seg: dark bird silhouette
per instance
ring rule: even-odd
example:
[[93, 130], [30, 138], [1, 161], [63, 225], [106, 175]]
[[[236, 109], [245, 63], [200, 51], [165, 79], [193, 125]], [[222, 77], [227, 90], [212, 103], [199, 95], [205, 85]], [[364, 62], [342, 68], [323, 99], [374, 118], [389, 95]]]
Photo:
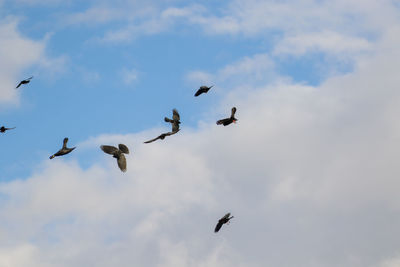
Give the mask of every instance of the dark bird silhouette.
[[22, 84], [26, 84], [30, 82], [30, 81], [33, 77], [32, 75], [30, 78], [20, 81], [21, 82], [17, 85], [16, 89], [20, 87]]
[[194, 96], [196, 97], [203, 93], [207, 93], [213, 86], [213, 85], [209, 87], [203, 85], [203, 86], [200, 87], [197, 91]]
[[232, 123], [236, 123], [237, 119], [234, 116], [236, 112], [236, 107], [233, 107], [231, 111], [231, 116], [228, 118], [222, 119], [217, 121], [216, 123], [217, 125], [221, 125], [221, 124], [225, 126], [226, 126]]
[[155, 141], [159, 139], [163, 140], [166, 137], [175, 134], [180, 130], [179, 128], [180, 120], [180, 116], [177, 110], [175, 109], [173, 109], [173, 115], [172, 119], [167, 118], [166, 116], [163, 121], [171, 123], [172, 127], [172, 128], [171, 132], [163, 133], [157, 137], [148, 141], [144, 142], [145, 143], [150, 143]]
[[124, 154], [129, 154], [129, 150], [127, 146], [123, 144], [119, 144], [117, 148], [113, 146], [105, 145], [100, 146], [100, 147], [105, 153], [113, 155], [113, 157], [117, 159], [118, 166], [122, 172], [126, 172], [127, 168], [126, 158], [125, 158]]
[[68, 138], [64, 138], [63, 143], [63, 145], [61, 149], [54, 154], [49, 157], [51, 159], [52, 159], [57, 156], [60, 156], [65, 155], [73, 151], [76, 147], [68, 148], [67, 147]]
[[4, 133], [8, 130], [14, 129], [17, 127], [7, 128], [5, 126], [1, 126], [3, 127], [0, 127], [0, 132], [3, 133]]
[[229, 225], [229, 221], [233, 218], [235, 217], [231, 216], [233, 217], [230, 217], [230, 213], [228, 213], [220, 219], [219, 220], [215, 228], [214, 232], [217, 233], [220, 229], [223, 226], [221, 225], [228, 223]]

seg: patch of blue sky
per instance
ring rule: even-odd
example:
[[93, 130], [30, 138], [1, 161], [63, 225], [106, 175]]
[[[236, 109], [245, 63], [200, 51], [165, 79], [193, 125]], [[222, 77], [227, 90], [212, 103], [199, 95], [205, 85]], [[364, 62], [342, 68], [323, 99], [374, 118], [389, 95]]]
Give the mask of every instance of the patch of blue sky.
[[[264, 53], [270, 54], [273, 42], [280, 33], [272, 30], [262, 36], [245, 37], [240, 35], [213, 35], [205, 33], [199, 26], [190, 25], [180, 22], [157, 34], [140, 34], [135, 38], [126, 42], [111, 43], [97, 41], [107, 32], [120, 29], [125, 24], [120, 21], [90, 26], [63, 26], [58, 19], [69, 12], [84, 12], [91, 4], [81, 5], [68, 3], [62, 11], [54, 6], [44, 7], [10, 7], [8, 13], [23, 17], [18, 27], [23, 35], [40, 41], [48, 33], [52, 33], [47, 42], [46, 53], [51, 59], [63, 56], [67, 59], [62, 62], [64, 70], [58, 73], [47, 73], [45, 69], [36, 66], [25, 70], [21, 75], [21, 80], [34, 72], [35, 76], [31, 83], [21, 88], [21, 106], [2, 112], [2, 120], [13, 126], [17, 126], [16, 130], [0, 140], [2, 151], [7, 151], [7, 155], [2, 157], [0, 164], [0, 181], [9, 180], [30, 175], [36, 165], [46, 159], [60, 148], [64, 137], [70, 137], [70, 146], [101, 134], [124, 134], [137, 132], [156, 127], [170, 128], [163, 120], [164, 116], [171, 116], [171, 110], [176, 107], [181, 113], [182, 127], [196, 127], [200, 120], [211, 121], [205, 115], [209, 109], [218, 105], [221, 95], [217, 93], [219, 84], [211, 81], [216, 87], [205, 96], [194, 98], [193, 94], [200, 85], [187, 80], [186, 75], [192, 71], [205, 71], [209, 73], [215, 73], [222, 68], [243, 58]], [[323, 81], [327, 74], [323, 68], [327, 59], [323, 53], [312, 53], [299, 57], [273, 58], [278, 74], [291, 77], [294, 81], [315, 85]], [[85, 166], [89, 166], [95, 156], [87, 152], [79, 152], [79, 148], [66, 157], [76, 157]], [[351, 63], [334, 62], [335, 71], [343, 72], [351, 71]], [[210, 4], [209, 8], [216, 12], [224, 12], [219, 5]], [[132, 72], [133, 76], [128, 82], [123, 80], [126, 72]]]

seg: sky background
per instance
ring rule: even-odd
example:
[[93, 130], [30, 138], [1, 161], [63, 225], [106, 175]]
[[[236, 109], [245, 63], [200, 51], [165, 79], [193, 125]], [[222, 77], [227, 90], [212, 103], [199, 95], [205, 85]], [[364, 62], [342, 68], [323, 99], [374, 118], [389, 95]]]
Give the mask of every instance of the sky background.
[[[288, 0], [282, 1], [262, 0], [205, 1], [155, 0], [74, 1], [70, 0], [0, 0], [0, 125], [18, 128], [0, 135], [0, 267], [104, 266], [223, 267], [233, 266], [260, 267], [400, 267], [400, 174], [398, 160], [400, 145], [400, 77], [398, 73], [400, 58], [400, 0]], [[130, 149], [127, 173], [119, 171], [115, 159], [98, 149], [101, 144], [114, 145], [124, 142]], [[171, 116], [173, 107], [181, 114], [181, 130], [178, 134], [150, 144], [142, 143], [171, 128], [162, 118]], [[60, 148], [64, 137], [69, 137], [69, 146], [78, 146], [71, 154], [51, 160], [47, 158]], [[215, 121], [228, 116], [233, 105], [237, 107], [237, 124], [224, 127], [215, 125]], [[219, 218], [229, 211], [236, 217], [216, 235], [212, 232]], [[207, 94], [194, 98], [194, 92], [202, 85], [215, 85]], [[15, 90], [18, 82], [33, 75], [32, 82]]]

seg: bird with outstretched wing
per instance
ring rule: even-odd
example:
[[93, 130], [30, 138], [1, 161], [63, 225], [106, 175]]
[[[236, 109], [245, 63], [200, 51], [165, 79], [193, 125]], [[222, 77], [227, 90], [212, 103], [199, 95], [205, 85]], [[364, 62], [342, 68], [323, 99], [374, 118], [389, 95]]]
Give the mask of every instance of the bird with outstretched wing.
[[1, 133], [5, 133], [7, 130], [11, 130], [16, 128], [17, 127], [7, 128], [5, 126], [1, 126], [3, 127], [0, 127], [0, 131]]
[[233, 217], [232, 215], [230, 218], [230, 213], [228, 213], [225, 215], [220, 219], [219, 220], [215, 228], [214, 232], [217, 233], [221, 228], [223, 224], [229, 223], [229, 222]]
[[225, 126], [226, 126], [232, 123], [236, 123], [237, 119], [236, 117], [235, 119], [236, 107], [233, 107], [231, 110], [231, 116], [228, 118], [222, 119], [217, 121], [216, 123], [217, 125], [221, 125], [221, 124]]
[[51, 159], [53, 159], [55, 157], [65, 155], [73, 151], [76, 147], [68, 148], [67, 145], [68, 139], [66, 136], [63, 141], [63, 145], [61, 149], [54, 154], [49, 157]]
[[21, 85], [29, 83], [30, 81], [33, 77], [32, 75], [30, 78], [20, 81], [20, 82], [16, 87], [16, 89], [20, 87]]
[[119, 143], [118, 148], [113, 146], [107, 145], [103, 145], [99, 147], [103, 150], [102, 151], [108, 154], [113, 155], [113, 157], [117, 159], [117, 162], [118, 166], [122, 172], [126, 172], [127, 168], [126, 158], [125, 158], [124, 154], [129, 154], [129, 150], [127, 146], [123, 144], [120, 144]]
[[208, 86], [204, 86], [204, 85], [200, 87], [196, 92], [194, 96], [196, 97], [204, 93], [207, 93], [213, 86], [213, 85], [209, 87]]
[[156, 138], [149, 140], [143, 143], [150, 143], [155, 141], [159, 139], [164, 141], [165, 137], [175, 134], [180, 131], [180, 116], [177, 110], [175, 109], [173, 109], [173, 114], [172, 119], [171, 119], [167, 117], [164, 118], [164, 121], [167, 122], [171, 123], [172, 127], [171, 132], [163, 133], [156, 137]]

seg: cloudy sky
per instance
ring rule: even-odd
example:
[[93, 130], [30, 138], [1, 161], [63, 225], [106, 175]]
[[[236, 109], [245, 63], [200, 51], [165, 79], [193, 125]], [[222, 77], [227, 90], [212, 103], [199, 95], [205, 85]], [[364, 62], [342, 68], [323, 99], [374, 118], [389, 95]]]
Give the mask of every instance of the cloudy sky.
[[[86, 0], [0, 0], [0, 125], [18, 128], [0, 135], [0, 267], [109, 267], [113, 266], [174, 267], [400, 267], [400, 173], [398, 161], [400, 148], [400, 0], [225, 0], [221, 1], [167, 0]], [[177, 135], [148, 145], [142, 142], [170, 129], [163, 119], [174, 107], [181, 113], [182, 129]], [[99, 149], [100, 144], [114, 145], [124, 142], [130, 149], [127, 173], [120, 172], [114, 159]], [[70, 146], [78, 146], [71, 154], [51, 160], [47, 158], [59, 149], [64, 137], [69, 137]], [[237, 106], [238, 124], [227, 127], [214, 125], [216, 120], [228, 116], [232, 106]], [[236, 217], [217, 234], [212, 233], [216, 223], [228, 211]], [[195, 99], [192, 95], [200, 85], [215, 85], [208, 93]], [[32, 82], [15, 90], [18, 81], [34, 75]]]

